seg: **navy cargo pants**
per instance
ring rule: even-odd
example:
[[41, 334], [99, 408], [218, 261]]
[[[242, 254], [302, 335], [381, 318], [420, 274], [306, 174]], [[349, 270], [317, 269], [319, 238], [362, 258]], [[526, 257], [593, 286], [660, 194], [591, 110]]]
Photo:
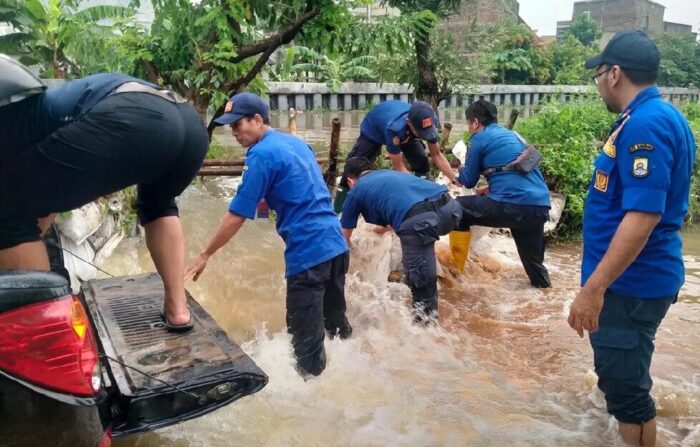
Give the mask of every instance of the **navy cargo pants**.
[[537, 288], [547, 288], [552, 286], [548, 271], [544, 265], [545, 244], [544, 231], [544, 224], [549, 220], [549, 207], [543, 206], [521, 205], [495, 201], [487, 196], [478, 196], [474, 195], [456, 198], [462, 208], [462, 220], [459, 230], [468, 231], [471, 225], [510, 229], [523, 267], [532, 285]]
[[332, 338], [336, 335], [344, 339], [351, 335], [352, 329], [345, 315], [346, 305], [344, 288], [346, 275], [349, 265], [349, 252], [345, 253], [287, 278], [287, 312], [286, 319], [288, 331], [292, 336], [292, 343], [297, 363], [297, 368], [302, 375], [320, 375], [326, 367], [326, 358], [324, 346], [324, 327]]
[[[441, 235], [445, 235], [457, 228], [462, 214], [461, 208], [455, 200], [450, 198], [441, 206], [439, 200], [421, 202], [413, 207], [408, 213], [397, 232], [401, 243], [403, 254], [402, 260], [407, 283], [412, 291], [414, 312], [417, 320], [421, 320], [427, 317], [437, 317], [438, 303], [436, 264], [434, 245]], [[421, 212], [415, 212], [416, 207], [421, 207]]]

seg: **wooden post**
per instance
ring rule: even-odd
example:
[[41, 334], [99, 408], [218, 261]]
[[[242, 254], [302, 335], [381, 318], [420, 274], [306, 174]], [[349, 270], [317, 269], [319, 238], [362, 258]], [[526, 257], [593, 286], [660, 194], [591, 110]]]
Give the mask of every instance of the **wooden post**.
[[339, 149], [341, 123], [338, 117], [333, 119], [332, 124], [331, 141], [329, 153], [329, 161], [328, 168], [325, 174], [325, 181], [332, 194], [335, 187], [336, 179], [338, 174], [337, 161]]
[[446, 153], [446, 143], [447, 145], [452, 127], [453, 126], [449, 123], [444, 123], [442, 133], [442, 137], [440, 143], [440, 150], [442, 153]]
[[296, 112], [295, 108], [290, 108], [289, 111], [288, 130], [289, 134], [294, 135], [296, 135], [297, 131]]
[[508, 123], [505, 127], [512, 130], [519, 116], [520, 112], [516, 109], [512, 109]]

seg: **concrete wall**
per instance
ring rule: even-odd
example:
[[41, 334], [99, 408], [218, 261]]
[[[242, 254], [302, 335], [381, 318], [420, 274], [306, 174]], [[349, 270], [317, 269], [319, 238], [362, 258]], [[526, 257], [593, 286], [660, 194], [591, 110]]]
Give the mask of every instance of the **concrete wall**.
[[[413, 90], [409, 85], [394, 84], [344, 83], [338, 92], [331, 92], [325, 84], [317, 83], [282, 83], [268, 82], [269, 102], [272, 110], [287, 110], [292, 107], [299, 111], [310, 110], [349, 110], [364, 109], [384, 101], [394, 99], [410, 102], [414, 100]], [[441, 107], [464, 107], [481, 98], [488, 100], [498, 105], [525, 106], [536, 105], [548, 98], [555, 98], [566, 101], [578, 96], [598, 96], [594, 86], [555, 86], [505, 85], [481, 85], [474, 87], [471, 92], [453, 96], [440, 104]], [[700, 90], [684, 88], [661, 88], [662, 93], [666, 99], [678, 104], [700, 101]]]
[[694, 34], [692, 31], [692, 25], [688, 25], [684, 24], [669, 22], [664, 21], [664, 32], [684, 34]]

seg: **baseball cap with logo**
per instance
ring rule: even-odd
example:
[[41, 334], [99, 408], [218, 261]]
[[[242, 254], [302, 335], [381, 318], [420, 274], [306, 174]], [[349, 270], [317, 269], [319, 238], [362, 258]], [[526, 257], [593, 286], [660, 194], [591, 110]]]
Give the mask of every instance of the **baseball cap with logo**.
[[624, 69], [646, 72], [652, 72], [659, 69], [660, 57], [656, 44], [646, 34], [641, 31], [622, 31], [615, 34], [601, 53], [585, 61], [585, 69], [592, 69], [605, 64], [610, 66], [617, 65]]
[[436, 127], [438, 123], [436, 121], [435, 113], [432, 108], [428, 103], [421, 101], [416, 101], [411, 106], [408, 114], [408, 118], [415, 128], [420, 138], [431, 142], [435, 142], [438, 140], [438, 136]]
[[224, 114], [213, 121], [218, 125], [227, 125], [235, 123], [245, 116], [250, 116], [258, 114], [264, 117], [268, 117], [269, 109], [266, 103], [259, 96], [247, 92], [243, 92], [232, 96], [226, 104]]

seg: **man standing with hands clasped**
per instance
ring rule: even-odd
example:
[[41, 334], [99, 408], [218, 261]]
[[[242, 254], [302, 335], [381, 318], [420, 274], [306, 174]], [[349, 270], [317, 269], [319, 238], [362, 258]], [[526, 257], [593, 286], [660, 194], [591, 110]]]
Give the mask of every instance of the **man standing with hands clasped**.
[[583, 250], [581, 289], [571, 306], [568, 323], [582, 338], [584, 330], [589, 331], [599, 387], [605, 396], [608, 411], [618, 420], [620, 435], [628, 445], [650, 447], [656, 444], [655, 404], [650, 395], [652, 384], [650, 368], [656, 332], [684, 281], [684, 268], [681, 251], [682, 243], [679, 232], [688, 208], [690, 181], [694, 163], [695, 143], [686, 120], [673, 106], [663, 100], [656, 85], [659, 66], [659, 53], [653, 41], [640, 31], [624, 31], [616, 34], [601, 53], [586, 62], [586, 69], [597, 69], [594, 78], [601, 96], [609, 111], [621, 114], [615, 123], [605, 146], [594, 162], [594, 172], [584, 209]]

